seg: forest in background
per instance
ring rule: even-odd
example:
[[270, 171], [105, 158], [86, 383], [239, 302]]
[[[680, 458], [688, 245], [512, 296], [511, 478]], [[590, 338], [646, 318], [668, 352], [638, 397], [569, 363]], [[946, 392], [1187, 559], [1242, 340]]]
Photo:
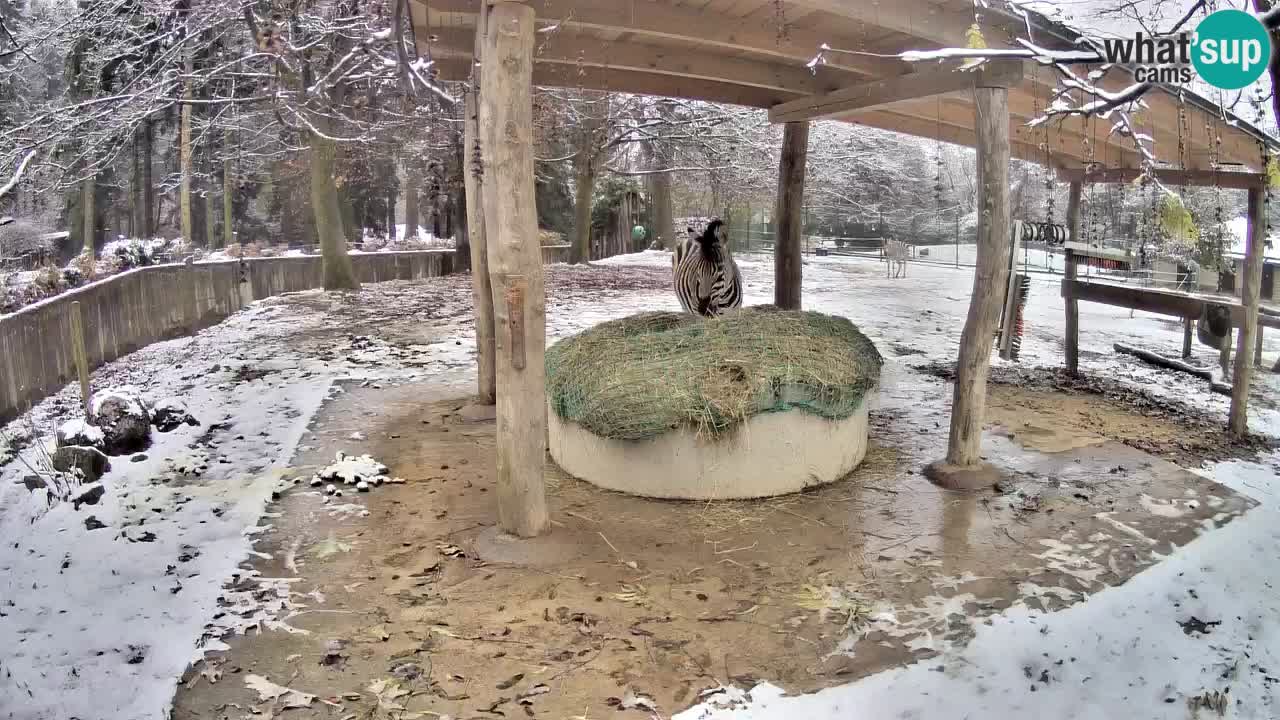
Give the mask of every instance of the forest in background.
[[[333, 286], [353, 285], [346, 247], [426, 248], [453, 237], [466, 261], [464, 172], [482, 172], [477, 149], [462, 146], [462, 101], [467, 86], [438, 81], [431, 56], [432, 38], [415, 38], [404, 0], [247, 0], [0, 0], [0, 186], [8, 186], [0, 202], [0, 272], [74, 266], [77, 272], [46, 273], [47, 285], [73, 284], [145, 259], [112, 246], [104, 269], [101, 253], [119, 238], [166, 238], [178, 253], [272, 254], [284, 247], [321, 249]], [[636, 192], [648, 240], [666, 245], [680, 230], [674, 218], [725, 216], [736, 231], [750, 218], [757, 235], [770, 233], [781, 132], [757, 109], [571, 89], [540, 89], [535, 97], [537, 207], [545, 237], [571, 242], [573, 261], [587, 261], [593, 239], [614, 225], [621, 197]], [[892, 236], [920, 245], [972, 240], [976, 225], [973, 151], [943, 143], [850, 124], [823, 122], [813, 125], [806, 187], [806, 233], [839, 237]], [[1156, 188], [1132, 185], [1091, 187], [1082, 213], [1085, 240], [1132, 247], [1143, 245], [1214, 268], [1231, 243], [1223, 227], [1243, 212], [1243, 192], [1179, 188], [1198, 232], [1176, 238], [1164, 230]], [[1013, 217], [1036, 222], [1063, 220], [1067, 188], [1037, 164], [1017, 161], [1011, 173]], [[1260, 118], [1266, 97], [1251, 98]]]

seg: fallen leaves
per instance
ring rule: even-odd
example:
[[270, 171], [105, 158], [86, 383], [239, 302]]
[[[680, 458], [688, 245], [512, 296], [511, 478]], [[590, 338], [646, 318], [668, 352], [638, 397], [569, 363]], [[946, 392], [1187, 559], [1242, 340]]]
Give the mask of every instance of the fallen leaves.
[[282, 709], [290, 709], [307, 707], [315, 701], [316, 695], [305, 693], [283, 686], [274, 683], [259, 675], [251, 674], [245, 677], [245, 683], [248, 688], [258, 693], [260, 701], [276, 704]]
[[334, 535], [330, 533], [326, 540], [316, 545], [315, 550], [317, 557], [323, 559], [339, 553], [344, 553], [349, 552], [353, 548], [351, 544], [338, 541]]
[[806, 584], [795, 596], [794, 601], [797, 605], [805, 609], [819, 611], [824, 619], [834, 615], [843, 619], [843, 623], [846, 628], [851, 627], [865, 621], [872, 611], [871, 607], [850, 591], [842, 587], [826, 586], [820, 588]]
[[381, 678], [370, 683], [366, 689], [374, 698], [375, 705], [371, 716], [391, 720], [414, 720], [425, 717], [424, 713], [408, 711], [401, 701], [411, 695], [411, 691], [407, 690], [396, 680], [389, 678]]
[[638, 607], [645, 608], [651, 607], [647, 589], [643, 585], [622, 583], [622, 592], [612, 594], [615, 599]]
[[655, 713], [657, 712], [657, 704], [652, 698], [646, 695], [636, 693], [628, 687], [622, 698], [611, 697], [606, 700], [607, 704], [620, 710], [643, 710]]
[[519, 673], [509, 678], [496, 684], [496, 688], [500, 690], [507, 690], [519, 683], [524, 677], [524, 673]]
[[459, 546], [452, 544], [442, 543], [437, 545], [437, 550], [444, 556], [453, 558], [462, 559], [467, 557], [466, 553]]

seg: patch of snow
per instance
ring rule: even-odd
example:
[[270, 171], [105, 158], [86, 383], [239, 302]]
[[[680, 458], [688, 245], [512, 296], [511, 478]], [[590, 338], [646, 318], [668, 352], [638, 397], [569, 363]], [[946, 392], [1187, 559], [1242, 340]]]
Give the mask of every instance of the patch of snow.
[[150, 418], [147, 409], [147, 403], [144, 396], [136, 387], [128, 386], [123, 386], [94, 392], [91, 405], [93, 414], [96, 416], [101, 412], [103, 405], [112, 398], [118, 401], [125, 414], [137, 417]]
[[367, 454], [356, 456], [349, 456], [340, 451], [336, 453], [335, 462], [316, 472], [316, 477], [326, 481], [341, 481], [346, 484], [351, 485], [370, 480], [376, 477], [387, 473], [388, 468]]
[[57, 436], [71, 444], [88, 444], [99, 448], [104, 440], [104, 432], [99, 428], [89, 424], [83, 418], [66, 421], [60, 425]]

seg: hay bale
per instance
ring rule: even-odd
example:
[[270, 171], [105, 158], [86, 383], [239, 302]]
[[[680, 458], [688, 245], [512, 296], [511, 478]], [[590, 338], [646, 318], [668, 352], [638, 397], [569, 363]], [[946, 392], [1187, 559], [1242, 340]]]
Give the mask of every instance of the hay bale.
[[794, 409], [832, 420], [846, 419], [860, 408], [867, 392], [878, 384], [883, 360], [871, 341], [846, 319], [813, 312], [783, 311], [771, 306], [745, 308], [709, 320], [684, 313], [650, 312], [604, 323], [555, 344], [546, 353], [547, 390], [550, 407], [559, 417], [576, 423], [600, 437], [642, 441], [684, 426], [704, 436], [720, 435], [753, 415]]

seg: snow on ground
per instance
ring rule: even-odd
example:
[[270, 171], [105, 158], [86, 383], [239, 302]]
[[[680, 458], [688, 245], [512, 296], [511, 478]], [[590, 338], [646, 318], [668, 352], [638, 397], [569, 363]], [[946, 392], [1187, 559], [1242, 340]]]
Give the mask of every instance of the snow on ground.
[[[231, 602], [253, 602], [222, 590], [252, 549], [250, 531], [256, 527], [309, 421], [336, 377], [366, 377], [392, 382], [462, 364], [453, 344], [398, 353], [387, 343], [347, 337], [342, 328], [325, 331], [326, 310], [341, 312], [345, 301], [318, 293], [302, 293], [319, 308], [304, 318], [280, 312], [280, 298], [265, 301], [196, 336], [153, 345], [94, 373], [95, 387], [133, 385], [153, 396], [179, 395], [202, 424], [155, 435], [153, 444], [143, 455], [115, 457], [103, 482], [109, 490], [98, 505], [74, 509], [69, 502], [46, 507], [43, 495], [29, 494], [20, 479], [29, 472], [21, 461], [0, 468], [0, 657], [0, 718], [163, 718], [178, 678], [200, 647], [218, 648], [218, 637], [251, 623], [218, 603], [221, 595]], [[30, 421], [42, 434], [78, 412], [75, 389], [69, 389], [37, 406]], [[346, 359], [355, 344], [363, 346], [359, 363]], [[23, 433], [29, 424], [17, 421], [8, 432]], [[23, 454], [34, 465], [39, 453], [31, 448]]]
[[[473, 381], [470, 278], [458, 276], [368, 285], [357, 297], [309, 292], [265, 300], [195, 337], [156, 344], [95, 372], [95, 387], [134, 385], [152, 397], [180, 397], [202, 424], [157, 435], [145, 458], [113, 457], [102, 502], [76, 511], [67, 503], [48, 508], [21, 485], [22, 463], [0, 466], [0, 708], [15, 719], [164, 717], [178, 676], [202, 647], [217, 647], [217, 637], [250, 623], [233, 610], [253, 607], [253, 597], [223, 589], [252, 551], [253, 534], [311, 418], [337, 377], [363, 377], [373, 384], [429, 378], [466, 393]], [[1140, 717], [1186, 717], [1185, 695], [1228, 685], [1251, 714], [1272, 707], [1272, 684], [1246, 665], [1280, 668], [1272, 585], [1280, 580], [1280, 484], [1267, 464], [1235, 463], [1206, 468], [1205, 474], [1259, 500], [1263, 505], [1224, 529], [1206, 534], [1164, 563], [1067, 611], [1048, 615], [1015, 609], [993, 619], [966, 648], [947, 649], [941, 657], [808, 697], [782, 699], [767, 683], [751, 692], [751, 703], [732, 717], [769, 718], [801, 712], [813, 717], [1104, 717], [1136, 706]], [[938, 383], [909, 369], [912, 364], [954, 360], [972, 283], [972, 270], [913, 263], [906, 278], [888, 279], [877, 260], [810, 256], [805, 265], [805, 308], [848, 316], [880, 345], [890, 371], [911, 383]], [[547, 330], [552, 341], [612, 318], [647, 310], [679, 310], [669, 287], [670, 254], [653, 250], [606, 260], [592, 268], [548, 266]], [[1081, 309], [1081, 366], [1225, 414], [1226, 399], [1112, 352], [1113, 341], [1177, 353], [1181, 346], [1181, 322], [1083, 302]], [[1034, 277], [1022, 350], [1023, 364], [1056, 366], [1062, 363], [1063, 303], [1053, 276]], [[739, 257], [749, 305], [772, 301], [772, 259], [744, 254]], [[44, 433], [77, 415], [74, 387], [36, 407], [30, 421]], [[1204, 636], [1184, 635], [1177, 624], [1191, 616], [1221, 623]], [[1280, 435], [1280, 413], [1256, 406], [1250, 422]], [[272, 602], [286, 603], [288, 579], [266, 583]], [[681, 718], [730, 717], [708, 705], [682, 713]], [[1267, 338], [1267, 365], [1274, 361], [1280, 337]], [[1264, 373], [1260, 380], [1279, 398], [1277, 377]], [[1214, 351], [1197, 347], [1198, 358], [1209, 364]], [[897, 358], [897, 346], [920, 352]], [[304, 481], [316, 468], [297, 468]]]

